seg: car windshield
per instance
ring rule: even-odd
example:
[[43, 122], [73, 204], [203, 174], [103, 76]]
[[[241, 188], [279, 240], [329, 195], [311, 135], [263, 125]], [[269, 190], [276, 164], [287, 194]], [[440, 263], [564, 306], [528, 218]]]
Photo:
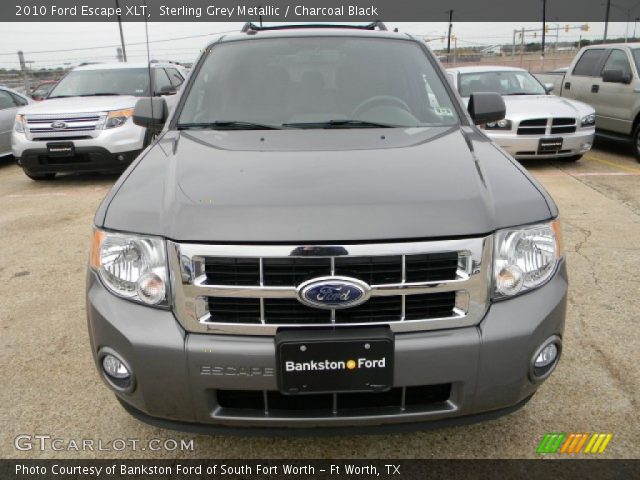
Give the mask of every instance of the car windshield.
[[229, 42], [213, 47], [203, 61], [179, 117], [178, 128], [251, 129], [280, 128], [380, 128], [454, 125], [458, 123], [458, 117], [448, 93], [434, 67], [418, 44], [411, 41], [332, 36], [326, 37], [284, 38]]
[[637, 70], [640, 72], [640, 49], [639, 49], [635, 48], [637, 49], [632, 49], [633, 58], [636, 65]]
[[117, 95], [148, 96], [149, 75], [146, 68], [118, 68], [113, 69], [79, 70], [71, 72], [62, 79], [50, 93], [49, 98], [54, 98], [74, 96]]
[[472, 93], [483, 92], [490, 92], [497, 93], [501, 95], [542, 95], [546, 94], [544, 87], [528, 72], [516, 70], [517, 71], [493, 71], [466, 73], [460, 75], [459, 84], [459, 91], [462, 97], [469, 97]]
[[51, 83], [49, 84], [45, 84], [41, 85], [33, 92], [33, 96], [36, 96], [42, 98], [46, 97], [51, 90], [52, 90], [55, 85], [55, 84]]

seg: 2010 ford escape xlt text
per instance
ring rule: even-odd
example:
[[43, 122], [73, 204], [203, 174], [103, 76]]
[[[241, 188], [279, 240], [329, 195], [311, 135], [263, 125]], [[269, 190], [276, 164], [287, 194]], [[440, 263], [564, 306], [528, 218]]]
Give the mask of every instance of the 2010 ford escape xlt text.
[[514, 160], [496, 146], [475, 126], [503, 118], [505, 102], [495, 93], [471, 94], [467, 112], [428, 46], [410, 35], [388, 32], [378, 23], [362, 27], [258, 27], [248, 24], [242, 33], [221, 38], [204, 50], [169, 115], [163, 98], [139, 99], [133, 118], [138, 125], [160, 130], [158, 139], [133, 162], [109, 193], [96, 214], [87, 290], [87, 306], [92, 352], [103, 379], [128, 411], [144, 421], [180, 429], [298, 431], [319, 427], [375, 427], [382, 430], [421, 424], [477, 420], [509, 412], [524, 404], [554, 369], [561, 355], [567, 288], [567, 276], [556, 205], [542, 187]]

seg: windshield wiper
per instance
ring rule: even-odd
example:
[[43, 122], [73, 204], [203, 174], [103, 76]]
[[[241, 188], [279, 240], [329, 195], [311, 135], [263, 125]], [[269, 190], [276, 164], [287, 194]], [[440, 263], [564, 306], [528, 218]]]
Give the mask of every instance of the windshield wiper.
[[256, 123], [252, 122], [238, 121], [215, 121], [213, 122], [187, 123], [182, 123], [177, 125], [177, 130], [198, 129], [229, 130], [279, 130], [281, 127], [274, 125]]
[[503, 94], [508, 96], [523, 95], [540, 95], [540, 94], [533, 92], [513, 92], [515, 93], [511, 93]]
[[409, 128], [404, 126], [390, 124], [357, 120], [347, 120], [332, 120], [317, 122], [308, 122], [286, 123], [282, 126], [298, 128], [324, 128], [328, 129], [335, 128]]
[[119, 96], [124, 95], [120, 93], [104, 92], [97, 93], [99, 92], [97, 92], [95, 93], [88, 94], [78, 95], [82, 97], [97, 96]]

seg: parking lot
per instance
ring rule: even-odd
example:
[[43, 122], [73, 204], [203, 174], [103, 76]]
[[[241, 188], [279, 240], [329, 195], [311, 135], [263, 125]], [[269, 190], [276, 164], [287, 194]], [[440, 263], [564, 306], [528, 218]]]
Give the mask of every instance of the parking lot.
[[[136, 421], [123, 410], [98, 377], [90, 354], [84, 308], [84, 283], [93, 213], [117, 176], [62, 176], [51, 182], [33, 182], [11, 160], [0, 161], [0, 385], [11, 387], [0, 389], [0, 455], [5, 458], [70, 457], [259, 458], [377, 458], [536, 457], [536, 446], [546, 432], [612, 432], [613, 438], [602, 458], [637, 458], [640, 441], [639, 405], [640, 367], [637, 361], [640, 342], [638, 315], [640, 308], [640, 247], [640, 165], [628, 153], [628, 146], [601, 142], [579, 162], [545, 161], [529, 162], [525, 165], [551, 193], [560, 207], [571, 282], [563, 358], [558, 369], [525, 408], [507, 417], [477, 425], [393, 436], [352, 436], [309, 438], [254, 438], [196, 436], [154, 428]], [[22, 451], [14, 449], [15, 436], [44, 434], [69, 440], [92, 439], [195, 439], [193, 451]]]

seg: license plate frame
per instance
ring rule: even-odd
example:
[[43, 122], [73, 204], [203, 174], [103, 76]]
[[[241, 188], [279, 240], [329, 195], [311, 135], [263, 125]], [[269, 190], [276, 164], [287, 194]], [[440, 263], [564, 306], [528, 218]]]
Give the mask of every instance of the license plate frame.
[[75, 146], [73, 142], [51, 142], [47, 144], [47, 152], [48, 156], [53, 157], [71, 157], [75, 156]]
[[552, 138], [542, 138], [539, 140], [537, 153], [540, 154], [558, 153], [562, 148], [564, 139], [561, 137], [554, 137]]
[[[287, 330], [278, 332], [275, 339], [276, 353], [276, 368], [279, 391], [286, 395], [356, 392], [376, 392], [389, 390], [393, 385], [395, 343], [393, 333], [386, 327], [378, 328], [318, 330]], [[326, 367], [317, 370], [321, 362]]]

